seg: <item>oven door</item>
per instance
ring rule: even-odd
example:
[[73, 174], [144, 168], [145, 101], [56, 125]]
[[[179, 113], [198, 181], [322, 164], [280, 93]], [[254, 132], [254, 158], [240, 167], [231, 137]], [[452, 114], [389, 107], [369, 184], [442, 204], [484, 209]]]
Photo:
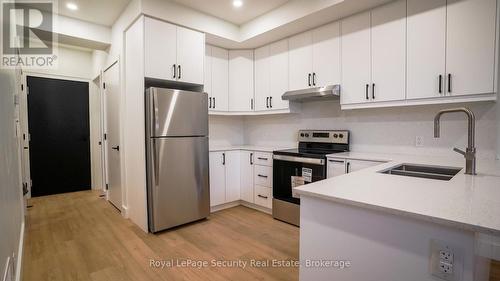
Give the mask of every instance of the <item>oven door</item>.
[[293, 196], [292, 187], [296, 187], [305, 184], [322, 180], [326, 178], [326, 163], [325, 159], [297, 157], [299, 156], [278, 155], [274, 154], [273, 157], [273, 198], [276, 199], [285, 201], [296, 204], [300, 204], [300, 199]]

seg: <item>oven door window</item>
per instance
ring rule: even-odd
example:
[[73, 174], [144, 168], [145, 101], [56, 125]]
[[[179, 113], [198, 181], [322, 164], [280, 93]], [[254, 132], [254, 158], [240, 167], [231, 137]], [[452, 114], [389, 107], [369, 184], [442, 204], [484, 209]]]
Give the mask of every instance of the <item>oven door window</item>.
[[292, 190], [292, 186], [296, 186], [325, 179], [326, 177], [326, 169], [324, 165], [319, 165], [278, 160], [274, 159], [273, 162], [273, 198], [297, 204], [300, 204], [300, 199], [293, 197]]

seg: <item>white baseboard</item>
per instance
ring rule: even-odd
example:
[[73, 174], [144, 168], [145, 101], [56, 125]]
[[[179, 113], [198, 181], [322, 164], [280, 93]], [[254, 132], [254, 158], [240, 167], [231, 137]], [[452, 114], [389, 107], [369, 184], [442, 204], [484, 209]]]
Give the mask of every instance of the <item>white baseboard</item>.
[[211, 213], [217, 212], [222, 210], [234, 207], [241, 205], [240, 202], [241, 201], [235, 201], [233, 202], [225, 203], [223, 204], [211, 207]]
[[272, 209], [271, 209], [258, 205], [244, 201], [241, 201], [241, 205], [245, 206], [246, 207], [251, 208], [255, 210], [263, 212], [268, 214], [272, 214]]
[[122, 205], [121, 212], [122, 216], [126, 219], [128, 219], [129, 218], [128, 213], [128, 207], [124, 205]]
[[272, 214], [272, 209], [271, 209], [258, 205], [248, 202], [240, 200], [232, 202], [231, 202], [211, 207], [211, 213], [212, 213], [227, 209], [242, 205], [243, 206], [259, 211], [269, 214]]
[[16, 260], [16, 267], [15, 280], [18, 281], [22, 280], [21, 276], [22, 268], [23, 251], [24, 247], [24, 240], [25, 228], [25, 224], [24, 219], [21, 225], [20, 236], [19, 242], [17, 255]]

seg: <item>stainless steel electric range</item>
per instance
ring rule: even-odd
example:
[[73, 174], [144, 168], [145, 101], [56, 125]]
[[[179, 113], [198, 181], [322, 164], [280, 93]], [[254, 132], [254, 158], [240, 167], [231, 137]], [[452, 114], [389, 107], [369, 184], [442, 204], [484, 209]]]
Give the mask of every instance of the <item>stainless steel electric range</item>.
[[294, 195], [293, 189], [302, 185], [326, 179], [327, 167], [327, 162], [326, 155], [349, 151], [349, 131], [343, 130], [301, 130], [298, 134], [298, 148], [285, 150], [273, 151], [273, 204], [272, 209], [274, 218], [299, 226], [300, 224], [300, 199]]

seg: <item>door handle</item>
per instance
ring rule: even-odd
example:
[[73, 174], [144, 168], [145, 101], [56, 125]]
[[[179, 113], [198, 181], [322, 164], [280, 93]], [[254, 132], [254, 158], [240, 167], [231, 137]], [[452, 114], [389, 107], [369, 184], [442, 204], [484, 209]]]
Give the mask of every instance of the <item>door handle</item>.
[[308, 77], [308, 86], [311, 86], [311, 75], [309, 72]]
[[221, 160], [223, 160], [222, 165], [225, 165], [226, 161], [225, 153], [222, 154], [223, 159]]
[[267, 178], [269, 177], [264, 175], [258, 174], [258, 177]]
[[181, 79], [181, 65], [178, 65], [178, 79]]
[[312, 80], [313, 87], [314, 86], [316, 86], [316, 73], [313, 73]]
[[213, 97], [213, 107], [211, 108], [215, 109], [216, 107], [216, 99], [217, 98]]
[[272, 97], [273, 96], [269, 97], [269, 100], [270, 108], [272, 108]]
[[250, 165], [251, 165], [255, 164], [253, 162], [253, 155], [255, 154], [251, 153], [250, 154]]
[[375, 83], [373, 83], [372, 86], [372, 99], [375, 99]]
[[212, 108], [212, 97], [209, 97], [209, 108]]
[[451, 93], [452, 91], [451, 86], [452, 88], [452, 76], [450, 72], [448, 75], [448, 93]]
[[268, 159], [269, 158], [258, 157], [259, 160], [262, 160], [267, 161]]
[[258, 197], [265, 199], [269, 199], [267, 198], [269, 197], [265, 196], [258, 194]]
[[369, 93], [368, 95], [369, 88], [369, 84], [366, 84], [366, 91], [365, 89], [366, 100], [369, 100]]
[[111, 149], [118, 151], [120, 151], [120, 147], [118, 146], [114, 146], [116, 147], [111, 147]]
[[266, 97], [266, 108], [269, 108], [269, 97]]
[[176, 64], [173, 64], [172, 68], [173, 66], [173, 78], [175, 79], [177, 77]]
[[252, 97], [250, 101], [251, 101], [251, 110], [255, 109], [254, 108], [254, 100]]
[[441, 95], [442, 91], [442, 75], [439, 75], [439, 84], [438, 91]]
[[350, 173], [350, 162], [347, 162], [346, 167], [346, 173]]

